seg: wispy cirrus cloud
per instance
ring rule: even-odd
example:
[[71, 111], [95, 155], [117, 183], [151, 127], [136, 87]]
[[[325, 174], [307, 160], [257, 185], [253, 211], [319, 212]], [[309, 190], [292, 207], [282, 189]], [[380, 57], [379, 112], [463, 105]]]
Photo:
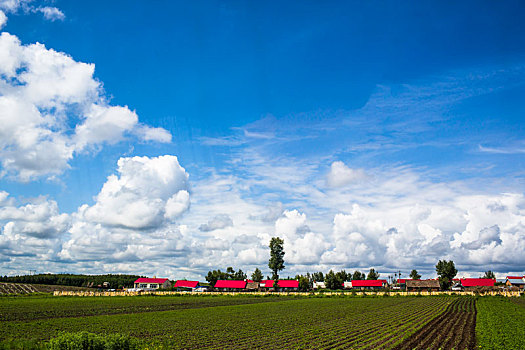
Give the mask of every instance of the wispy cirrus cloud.
[[525, 146], [520, 146], [498, 147], [490, 147], [479, 145], [478, 148], [480, 152], [496, 154], [521, 154], [525, 153]]

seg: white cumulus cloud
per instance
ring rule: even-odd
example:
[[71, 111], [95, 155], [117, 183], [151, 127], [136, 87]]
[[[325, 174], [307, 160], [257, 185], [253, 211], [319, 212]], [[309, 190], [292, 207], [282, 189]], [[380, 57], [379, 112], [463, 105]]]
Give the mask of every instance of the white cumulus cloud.
[[345, 186], [349, 184], [362, 181], [366, 179], [367, 175], [363, 169], [352, 169], [347, 166], [341, 161], [336, 161], [331, 164], [330, 170], [326, 178], [327, 185], [331, 187], [340, 187]]
[[179, 216], [189, 207], [188, 176], [184, 168], [180, 166], [177, 157], [168, 155], [152, 158], [144, 157], [120, 158], [118, 162], [118, 175], [110, 175], [96, 198], [96, 203], [92, 206], [83, 206], [78, 213], [87, 221], [100, 223], [106, 225], [138, 229], [148, 229], [161, 226], [167, 218], [174, 219]]
[[0, 130], [0, 154], [3, 175], [9, 174], [23, 181], [28, 181], [38, 177], [52, 177], [60, 174], [69, 167], [70, 160], [78, 153], [97, 150], [105, 144], [114, 144], [133, 134], [145, 141], [171, 142], [171, 134], [162, 128], [153, 128], [140, 123], [137, 114], [126, 106], [111, 106], [105, 97], [101, 83], [94, 78], [95, 65], [77, 62], [67, 54], [48, 49], [42, 44], [23, 45], [16, 36], [3, 32], [0, 36], [0, 122], [3, 126]]

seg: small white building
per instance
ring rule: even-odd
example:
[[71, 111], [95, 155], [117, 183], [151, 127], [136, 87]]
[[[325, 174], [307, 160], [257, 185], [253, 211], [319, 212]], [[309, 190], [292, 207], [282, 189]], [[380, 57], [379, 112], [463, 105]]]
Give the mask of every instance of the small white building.
[[326, 285], [325, 282], [313, 282], [313, 289], [326, 289]]
[[168, 279], [166, 278], [138, 278], [134, 283], [134, 288], [140, 290], [149, 290], [166, 289], [170, 287], [170, 283]]

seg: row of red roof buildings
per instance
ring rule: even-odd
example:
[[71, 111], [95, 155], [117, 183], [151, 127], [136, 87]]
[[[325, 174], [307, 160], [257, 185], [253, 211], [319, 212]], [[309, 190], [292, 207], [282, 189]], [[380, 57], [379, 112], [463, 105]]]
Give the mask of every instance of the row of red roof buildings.
[[[272, 290], [297, 291], [300, 283], [296, 280], [278, 280], [277, 287], [274, 280], [263, 280], [259, 282], [251, 280], [218, 280], [213, 286], [214, 290], [227, 291], [265, 291]], [[136, 290], [146, 290], [167, 289], [172, 287], [178, 289], [189, 289], [193, 291], [204, 291], [208, 290], [212, 287], [197, 281], [179, 280], [172, 285], [168, 279], [162, 278], [140, 278], [135, 281], [134, 286]], [[440, 291], [440, 285], [437, 279], [418, 280], [408, 279], [399, 279], [390, 287], [394, 289], [410, 291]], [[452, 290], [457, 291], [474, 288], [493, 287], [497, 281], [493, 279], [477, 278], [462, 278], [460, 279], [453, 279]], [[389, 286], [386, 280], [379, 279], [377, 280], [354, 280], [345, 282], [341, 285], [345, 289], [383, 289]], [[525, 287], [525, 276], [507, 276], [505, 283], [506, 286], [523, 290]], [[325, 282], [313, 282], [313, 289], [326, 289]]]

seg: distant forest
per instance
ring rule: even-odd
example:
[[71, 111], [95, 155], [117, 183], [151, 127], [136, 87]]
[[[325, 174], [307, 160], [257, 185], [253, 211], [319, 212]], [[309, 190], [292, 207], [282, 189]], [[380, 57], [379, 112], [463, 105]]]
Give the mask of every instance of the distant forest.
[[0, 276], [0, 282], [22, 283], [35, 284], [59, 285], [83, 287], [90, 287], [99, 288], [104, 286], [104, 282], [110, 283], [104, 287], [108, 288], [117, 289], [125, 287], [133, 287], [133, 282], [137, 279], [145, 276], [113, 274], [101, 275], [88, 275], [66, 274], [36, 274], [34, 275], [10, 276]]

